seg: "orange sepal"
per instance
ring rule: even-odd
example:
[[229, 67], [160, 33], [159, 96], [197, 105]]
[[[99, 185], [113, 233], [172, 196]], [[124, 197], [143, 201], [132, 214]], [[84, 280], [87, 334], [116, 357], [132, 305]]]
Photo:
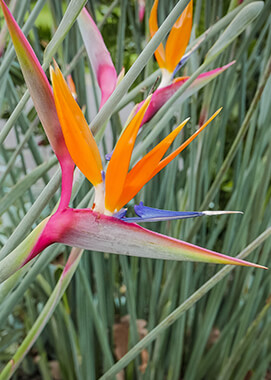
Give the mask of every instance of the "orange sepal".
[[55, 62], [55, 70], [51, 66], [50, 70], [56, 108], [67, 148], [74, 162], [82, 172], [94, 186], [102, 182], [102, 177], [101, 173], [103, 169], [100, 155], [98, 147], [81, 110], [77, 103], [73, 97], [57, 64]]
[[118, 211], [122, 207], [134, 197], [141, 189], [153, 176], [153, 172], [168, 149], [178, 134], [188, 121], [190, 119], [186, 119], [165, 138], [147, 154], [133, 167], [127, 175], [126, 179], [121, 196], [118, 202], [117, 207]]
[[170, 32], [166, 43], [165, 52], [165, 60], [166, 64], [165, 66], [168, 71], [172, 73], [175, 69], [177, 65], [180, 61], [184, 54], [189, 41], [192, 27], [193, 5], [193, 1], [191, 0], [176, 22], [175, 23]]
[[189, 138], [178, 148], [173, 152], [161, 161], [160, 162], [155, 170], [153, 174], [153, 176], [157, 174], [160, 171], [167, 165], [181, 152], [191, 143], [214, 118], [219, 114], [222, 109], [222, 107], [216, 111], [197, 131]]
[[[158, 29], [157, 15], [158, 1], [160, 0], [155, 0], [153, 6], [151, 10], [149, 21], [149, 28], [151, 36], [152, 39]], [[164, 68], [165, 66], [166, 61], [165, 54], [165, 50], [162, 43], [160, 43], [154, 54], [160, 68]]]
[[129, 168], [130, 161], [133, 149], [138, 132], [143, 118], [151, 99], [150, 95], [146, 100], [143, 105], [133, 118], [120, 137], [115, 147], [106, 172], [105, 185], [105, 209], [112, 213], [114, 212], [120, 196], [122, 192], [125, 181]]

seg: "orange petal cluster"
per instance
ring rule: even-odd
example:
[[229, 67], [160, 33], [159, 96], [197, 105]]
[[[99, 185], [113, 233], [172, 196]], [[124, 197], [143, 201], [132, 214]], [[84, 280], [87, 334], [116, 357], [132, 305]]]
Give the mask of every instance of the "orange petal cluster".
[[55, 102], [58, 115], [67, 147], [74, 162], [88, 179], [95, 187], [97, 191], [102, 191], [98, 198], [100, 204], [102, 196], [103, 207], [99, 206], [99, 210], [106, 214], [111, 215], [118, 211], [138, 193], [147, 182], [151, 179], [180, 153], [213, 119], [221, 110], [216, 111], [209, 120], [188, 139], [173, 152], [164, 158], [165, 154], [177, 136], [189, 119], [185, 120], [147, 154], [139, 160], [135, 166], [129, 170], [132, 153], [138, 132], [143, 118], [151, 101], [151, 96], [148, 97], [140, 109], [135, 115], [119, 138], [106, 171], [105, 180], [105, 191], [101, 190], [101, 185], [103, 184], [102, 171], [102, 162], [96, 142], [92, 134], [81, 110], [74, 98], [58, 66], [55, 63], [55, 68], [51, 69], [51, 73]]
[[[159, 66], [162, 69], [166, 69], [169, 73], [173, 73], [177, 65], [180, 61], [184, 54], [189, 41], [192, 28], [193, 1], [191, 0], [185, 9], [179, 17], [172, 28], [168, 36], [165, 47], [165, 49], [162, 43], [158, 46], [155, 52], [155, 56]], [[155, 0], [152, 8], [149, 20], [149, 26], [151, 37], [153, 37], [158, 29], [157, 12], [158, 4], [159, 0]]]

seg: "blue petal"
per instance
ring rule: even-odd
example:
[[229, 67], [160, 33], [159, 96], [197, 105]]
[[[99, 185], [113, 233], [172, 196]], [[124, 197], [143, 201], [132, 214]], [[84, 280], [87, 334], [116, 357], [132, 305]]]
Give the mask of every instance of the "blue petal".
[[172, 81], [176, 74], [180, 69], [185, 64], [192, 54], [192, 53], [198, 49], [201, 44], [205, 39], [207, 35], [208, 34], [205, 34], [192, 49], [185, 54], [181, 59], [177, 65], [172, 75]]
[[114, 149], [111, 153], [107, 153], [105, 156], [106, 161], [110, 161], [113, 153], [114, 151]]
[[181, 212], [166, 210], [162, 210], [145, 206], [144, 207], [143, 202], [140, 202], [140, 204], [134, 206], [135, 213], [139, 216], [138, 217], [134, 217], [128, 218], [124, 217], [121, 219], [127, 222], [148, 222], [163, 221], [170, 220], [183, 219], [197, 217], [204, 215], [204, 213], [200, 212]]
[[188, 53], [186, 54], [185, 54], [179, 62], [174, 70], [173, 74], [172, 75], [172, 79], [174, 78], [176, 74], [187, 61], [189, 58], [191, 54], [192, 53]]
[[113, 214], [114, 217], [120, 219], [124, 219], [124, 220], [126, 219], [125, 216], [127, 212], [127, 208], [123, 208], [117, 212]]

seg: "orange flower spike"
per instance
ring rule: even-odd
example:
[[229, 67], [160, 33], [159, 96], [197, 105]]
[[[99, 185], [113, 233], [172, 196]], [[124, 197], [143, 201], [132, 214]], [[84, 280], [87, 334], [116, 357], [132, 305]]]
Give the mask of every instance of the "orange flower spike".
[[193, 1], [191, 0], [181, 15], [175, 23], [170, 32], [166, 43], [165, 52], [166, 69], [171, 73], [173, 73], [177, 65], [180, 61], [184, 54], [189, 41], [192, 27], [193, 5]]
[[105, 184], [105, 209], [108, 214], [112, 214], [115, 210], [124, 185], [129, 168], [130, 161], [133, 149], [138, 132], [143, 118], [151, 99], [150, 95], [146, 100], [141, 108], [131, 121], [122, 134], [117, 143], [115, 147], [114, 151], [110, 160], [106, 171]]
[[[157, 13], [158, 3], [159, 0], [155, 0], [153, 6], [151, 10], [149, 21], [149, 28], [151, 36], [152, 39], [158, 29]], [[154, 54], [160, 68], [165, 68], [166, 64], [166, 60], [165, 51], [162, 43], [160, 43]]]
[[117, 208], [119, 210], [135, 196], [141, 189], [153, 176], [152, 174], [158, 164], [172, 143], [184, 126], [185, 126], [189, 119], [186, 119], [165, 138], [147, 154], [133, 167], [127, 175], [126, 179], [121, 196], [118, 203]]
[[155, 175], [160, 171], [167, 165], [181, 152], [201, 133], [205, 127], [207, 127], [210, 122], [221, 112], [222, 108], [222, 107], [216, 111], [197, 131], [189, 138], [178, 148], [173, 152], [161, 161], [160, 162], [152, 175], [152, 177]]
[[92, 134], [81, 110], [71, 93], [59, 68], [55, 62], [55, 70], [51, 67], [50, 69], [54, 95], [57, 112], [66, 144], [69, 152], [74, 162], [82, 172], [95, 187], [102, 182], [102, 164], [100, 154], [95, 140]]

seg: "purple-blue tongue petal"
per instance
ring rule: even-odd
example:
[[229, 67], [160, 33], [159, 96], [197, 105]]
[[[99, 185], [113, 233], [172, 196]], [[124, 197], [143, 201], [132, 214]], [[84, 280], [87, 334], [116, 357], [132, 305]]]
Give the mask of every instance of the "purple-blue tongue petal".
[[135, 213], [139, 216], [137, 217], [125, 218], [121, 219], [127, 222], [150, 222], [161, 221], [181, 219], [196, 217], [198, 217], [204, 215], [204, 213], [200, 212], [182, 212], [166, 210], [162, 210], [145, 206], [144, 207], [143, 202], [140, 202], [139, 205], [135, 205], [134, 207]]
[[113, 153], [115, 151], [113, 150], [109, 153], [105, 154], [105, 157], [106, 161], [110, 161]]
[[127, 208], [123, 208], [117, 212], [113, 214], [114, 217], [118, 219], [122, 219], [126, 220], [125, 216], [127, 212]]
[[207, 35], [206, 33], [205, 37], [204, 35], [193, 48], [185, 54], [183, 56], [179, 62], [174, 70], [173, 74], [172, 75], [172, 80], [176, 74], [180, 69], [181, 67], [185, 65], [185, 64], [188, 60], [192, 54], [193, 53], [198, 49], [201, 44], [205, 39]]

